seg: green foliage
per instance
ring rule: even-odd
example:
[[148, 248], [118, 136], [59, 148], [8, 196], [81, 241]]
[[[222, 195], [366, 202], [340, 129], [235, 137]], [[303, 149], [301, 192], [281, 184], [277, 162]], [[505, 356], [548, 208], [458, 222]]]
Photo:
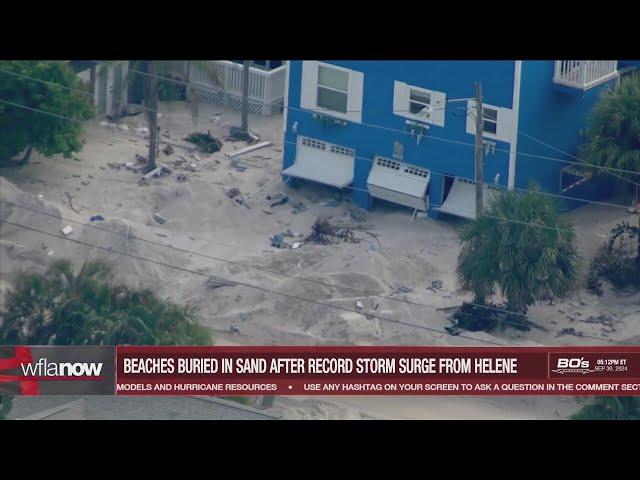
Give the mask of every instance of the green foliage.
[[116, 345], [121, 344], [144, 345], [202, 345], [213, 344], [210, 332], [195, 321], [193, 309], [160, 300], [149, 290], [134, 290], [112, 282], [109, 267], [99, 262], [87, 262], [76, 275], [70, 262], [64, 260], [54, 263], [46, 274], [23, 273], [18, 276], [15, 290], [7, 296], [7, 314], [0, 330], [0, 344], [69, 345]]
[[600, 247], [591, 264], [588, 281], [589, 287], [597, 293], [601, 293], [600, 285], [598, 278], [603, 277], [610, 281], [615, 287], [621, 289], [632, 286], [640, 289], [640, 272], [637, 267], [638, 263], [637, 238], [640, 233], [638, 228], [624, 222], [617, 225], [611, 231], [609, 240]]
[[[640, 172], [640, 74], [634, 74], [622, 81], [618, 87], [605, 91], [589, 117], [585, 143], [582, 147], [581, 155], [585, 162], [589, 164], [627, 170], [634, 172]], [[634, 181], [640, 181], [640, 176], [629, 173], [620, 173], [621, 176]]]
[[50, 82], [44, 83], [5, 73], [0, 71], [0, 99], [58, 115], [79, 120], [76, 122], [35, 111], [0, 103], [0, 162], [8, 162], [29, 147], [48, 157], [59, 154], [69, 157], [82, 149], [81, 135], [83, 131], [83, 120], [92, 117], [93, 109], [89, 102], [91, 97], [73, 89], [83, 90], [83, 84], [65, 61], [0, 61], [0, 69]]
[[0, 420], [5, 420], [10, 411], [12, 406], [12, 397], [10, 396], [0, 396]]
[[633, 397], [629, 396], [619, 397], [604, 397], [595, 397], [591, 402], [584, 406], [575, 414], [571, 418], [575, 420], [640, 420], [640, 397]]
[[460, 232], [463, 245], [457, 267], [458, 278], [464, 290], [474, 292], [477, 303], [483, 303], [485, 296], [494, 294], [498, 288], [508, 300], [507, 310], [525, 314], [527, 308], [538, 300], [567, 294], [577, 282], [580, 264], [580, 258], [573, 244], [575, 237], [573, 226], [562, 218], [553, 200], [538, 193], [540, 188], [532, 184], [528, 193], [521, 194], [510, 191], [502, 193], [485, 211], [481, 218], [464, 226]]

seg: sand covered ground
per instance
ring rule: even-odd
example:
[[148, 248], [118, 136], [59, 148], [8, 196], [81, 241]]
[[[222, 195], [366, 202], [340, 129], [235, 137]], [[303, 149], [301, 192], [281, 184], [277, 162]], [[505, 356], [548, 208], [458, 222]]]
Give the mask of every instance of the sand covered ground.
[[[143, 116], [126, 117], [117, 128], [92, 121], [87, 125], [84, 148], [74, 159], [34, 157], [31, 165], [18, 169], [0, 169], [1, 219], [33, 229], [1, 224], [0, 292], [10, 288], [12, 276], [18, 269], [44, 270], [52, 259], [72, 258], [78, 265], [87, 258], [100, 258], [112, 264], [118, 279], [131, 285], [153, 287], [160, 296], [198, 307], [200, 322], [212, 328], [220, 344], [351, 344], [456, 345], [615, 344], [640, 336], [640, 295], [624, 295], [607, 288], [600, 298], [581, 289], [566, 300], [536, 305], [530, 311], [531, 320], [542, 327], [525, 332], [508, 329], [497, 333], [467, 332], [462, 336], [451, 336], [444, 331], [452, 307], [471, 297], [459, 291], [454, 270], [460, 246], [453, 221], [436, 221], [422, 218], [410, 223], [410, 210], [382, 205], [363, 215], [335, 190], [306, 182], [289, 187], [281, 181], [282, 118], [250, 115], [250, 129], [273, 145], [239, 157], [236, 166], [225, 154], [246, 145], [242, 142], [224, 142], [222, 152], [192, 156], [182, 138], [191, 131], [210, 131], [216, 138], [225, 138], [231, 125], [239, 125], [239, 114], [215, 105], [201, 105], [197, 128], [193, 126], [191, 115], [182, 103], [162, 104], [161, 139], [173, 143], [173, 154], [161, 153], [159, 162], [173, 171], [139, 186], [140, 175], [121, 165], [135, 162], [135, 154], [146, 155]], [[576, 408], [573, 399], [499, 398], [329, 398], [323, 399], [279, 398], [274, 408], [289, 418], [562, 418]], [[295, 250], [271, 248], [269, 235], [290, 231], [290, 242], [306, 237], [319, 214], [346, 224], [364, 226], [378, 238], [357, 231], [360, 242], [326, 246], [306, 244]], [[633, 219], [625, 210], [591, 205], [569, 213], [579, 232], [579, 248], [589, 259], [617, 221]], [[239, 283], [214, 289], [206, 284], [209, 274]], [[266, 196], [288, 195], [289, 203], [271, 208]], [[53, 237], [69, 224], [74, 231], [67, 237], [80, 243]], [[603, 314], [613, 318], [613, 330], [593, 320]], [[233, 186], [240, 190], [244, 205], [226, 195]], [[105, 221], [89, 222], [93, 215], [103, 215]], [[442, 289], [430, 289], [435, 280], [442, 281]], [[178, 181], [177, 174], [188, 175], [185, 182]], [[397, 292], [398, 287], [408, 287], [411, 292]], [[561, 332], [572, 327], [578, 335]], [[167, 221], [159, 223], [154, 213]], [[292, 208], [301, 202], [305, 208]]]

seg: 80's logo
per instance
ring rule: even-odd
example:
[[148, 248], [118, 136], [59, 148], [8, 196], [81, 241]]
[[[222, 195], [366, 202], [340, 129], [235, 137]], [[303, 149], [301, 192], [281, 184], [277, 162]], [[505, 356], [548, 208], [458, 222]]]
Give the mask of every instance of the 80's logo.
[[551, 371], [561, 374], [574, 373], [588, 374], [587, 373], [595, 372], [595, 370], [589, 368], [591, 363], [583, 357], [579, 357], [565, 358], [562, 357], [557, 359], [556, 368]]

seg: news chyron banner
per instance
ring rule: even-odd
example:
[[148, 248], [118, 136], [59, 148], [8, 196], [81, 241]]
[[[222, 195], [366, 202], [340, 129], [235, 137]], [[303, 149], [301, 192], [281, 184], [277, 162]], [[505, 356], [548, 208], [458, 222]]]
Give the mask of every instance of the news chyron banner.
[[83, 394], [143, 396], [206, 395], [218, 396], [341, 395], [558, 395], [582, 396], [607, 395], [640, 395], [640, 346], [612, 347], [432, 347], [276, 346], [219, 346], [120, 346], [116, 347], [90, 346], [75, 347], [69, 346], [0, 346], [0, 394], [21, 395], [40, 395]]

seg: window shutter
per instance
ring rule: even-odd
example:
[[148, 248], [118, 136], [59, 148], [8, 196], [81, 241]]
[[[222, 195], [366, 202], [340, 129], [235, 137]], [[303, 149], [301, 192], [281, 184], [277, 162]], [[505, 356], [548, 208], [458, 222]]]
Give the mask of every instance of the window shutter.
[[500, 140], [510, 143], [512, 140], [514, 123], [513, 122], [513, 110], [509, 109], [501, 108], [498, 110], [497, 137]]
[[466, 132], [470, 134], [475, 136], [476, 130], [475, 116], [476, 112], [476, 104], [475, 100], [468, 100], [467, 104], [466, 127]]
[[435, 125], [444, 127], [445, 123], [446, 105], [446, 93], [433, 91], [431, 94], [431, 100], [432, 112], [430, 113], [429, 122]]
[[301, 108], [310, 109], [316, 108], [317, 102], [317, 92], [318, 70], [318, 61], [302, 61], [301, 95], [300, 104]]
[[393, 110], [395, 114], [406, 116], [409, 110], [409, 100], [410, 96], [409, 93], [410, 91], [408, 86], [405, 82], [394, 81]]
[[347, 117], [354, 122], [360, 123], [362, 119], [363, 97], [363, 89], [364, 73], [351, 70], [349, 73], [348, 99], [347, 104]]

